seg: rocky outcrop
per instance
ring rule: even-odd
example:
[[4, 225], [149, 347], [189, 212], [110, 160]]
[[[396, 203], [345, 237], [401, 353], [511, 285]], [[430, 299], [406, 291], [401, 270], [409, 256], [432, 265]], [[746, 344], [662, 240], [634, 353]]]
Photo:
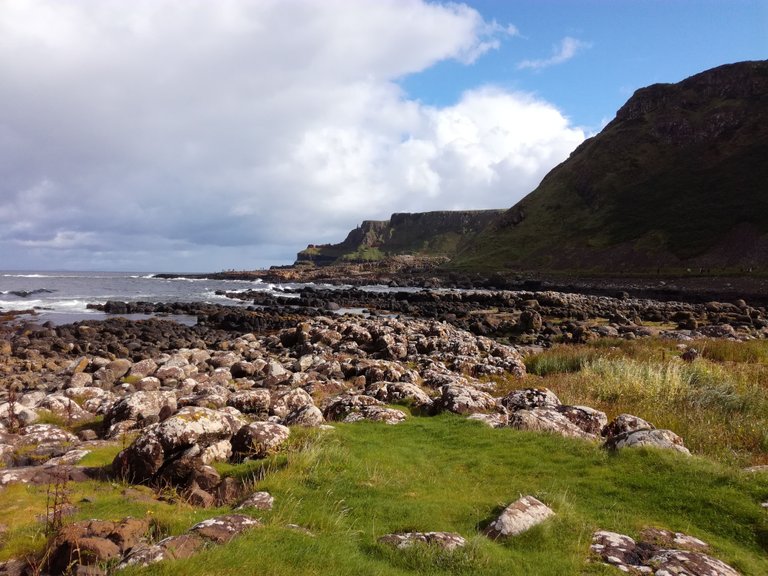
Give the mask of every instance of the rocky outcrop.
[[475, 211], [442, 211], [422, 213], [395, 213], [386, 221], [365, 221], [349, 233], [345, 240], [338, 244], [310, 245], [297, 255], [296, 265], [307, 263], [323, 266], [344, 262], [379, 260], [383, 257], [402, 254], [413, 255], [450, 256], [455, 252], [457, 240], [472, 238], [495, 218], [501, 214], [502, 210], [479, 210]]
[[709, 548], [705, 542], [682, 533], [653, 528], [648, 528], [643, 531], [637, 541], [628, 536], [608, 531], [599, 531], [594, 533], [590, 549], [602, 562], [616, 567], [624, 573], [635, 574], [654, 574], [659, 575], [688, 574], [698, 576], [739, 576], [739, 572], [721, 561], [704, 553]]

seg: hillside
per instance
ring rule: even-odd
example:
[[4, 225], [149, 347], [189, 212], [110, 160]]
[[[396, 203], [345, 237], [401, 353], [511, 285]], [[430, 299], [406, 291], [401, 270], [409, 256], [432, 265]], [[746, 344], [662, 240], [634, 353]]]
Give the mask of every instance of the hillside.
[[440, 211], [421, 213], [394, 213], [389, 220], [379, 221], [366, 220], [358, 227], [351, 231], [343, 242], [337, 244], [311, 245], [304, 250], [298, 253], [296, 264], [312, 263], [320, 266], [343, 262], [360, 262], [375, 261], [388, 256], [407, 254], [429, 256], [453, 256], [459, 244], [471, 239], [495, 219], [502, 214], [503, 210], [479, 210], [475, 211]]
[[657, 84], [638, 90], [598, 135], [586, 141], [544, 178], [539, 187], [503, 215], [476, 238], [466, 241], [452, 265], [456, 269], [475, 270], [521, 269], [571, 272], [625, 274], [691, 271], [714, 274], [768, 271], [768, 65], [768, 60], [725, 65], [691, 77], [676, 84]]

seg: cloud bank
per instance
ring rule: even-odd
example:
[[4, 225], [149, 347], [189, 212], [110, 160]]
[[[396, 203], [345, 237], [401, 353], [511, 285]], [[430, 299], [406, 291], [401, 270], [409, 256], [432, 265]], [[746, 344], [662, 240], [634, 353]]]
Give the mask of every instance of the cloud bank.
[[322, 1], [276, 0], [187, 0], [99, 0], [0, 2], [0, 268], [166, 270], [183, 271], [249, 268], [288, 262], [306, 243], [338, 241], [361, 220], [385, 218], [394, 211], [508, 207], [534, 188], [549, 169], [562, 160], [586, 136], [552, 105], [533, 96], [483, 85], [466, 91], [452, 107], [427, 107], [401, 90], [397, 80], [451, 58], [468, 66], [518, 33], [514, 27], [485, 21], [477, 12], [463, 5], [426, 3], [419, 0]]

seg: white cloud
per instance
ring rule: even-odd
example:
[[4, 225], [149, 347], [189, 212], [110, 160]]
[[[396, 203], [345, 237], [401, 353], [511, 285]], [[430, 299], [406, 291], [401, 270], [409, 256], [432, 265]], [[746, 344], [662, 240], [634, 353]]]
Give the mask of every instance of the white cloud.
[[590, 44], [571, 37], [564, 37], [559, 44], [553, 47], [553, 55], [545, 59], [525, 60], [519, 63], [517, 69], [532, 69], [536, 70], [560, 64], [565, 62], [573, 58], [581, 51], [589, 47]]
[[585, 137], [552, 106], [531, 96], [485, 86], [466, 92], [455, 105], [443, 108], [428, 107], [402, 93], [396, 80], [450, 58], [469, 64], [518, 31], [486, 20], [464, 5], [426, 3], [419, 0], [257, 0], [185, 0], [82, 1], [32, 0], [24, 2], [0, 2], [0, 255], [0, 267], [69, 267], [194, 270], [253, 267], [289, 261], [307, 242], [338, 241], [362, 219], [386, 218], [391, 212], [456, 208], [507, 207], [534, 188], [542, 176]]

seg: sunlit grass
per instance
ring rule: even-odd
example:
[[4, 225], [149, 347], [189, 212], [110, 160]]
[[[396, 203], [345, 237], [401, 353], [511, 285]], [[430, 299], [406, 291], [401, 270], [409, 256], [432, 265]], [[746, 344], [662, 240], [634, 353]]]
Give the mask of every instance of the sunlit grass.
[[602, 342], [588, 345], [558, 346], [526, 360], [530, 373], [541, 377], [529, 379], [528, 385], [548, 386], [567, 403], [588, 405], [603, 410], [611, 416], [625, 412], [637, 415], [660, 427], [671, 429], [683, 437], [687, 446], [695, 452], [738, 465], [768, 463], [768, 343], [763, 341], [742, 342], [700, 341], [688, 344], [700, 351], [702, 357], [689, 364], [683, 361], [676, 343], [657, 339]]

